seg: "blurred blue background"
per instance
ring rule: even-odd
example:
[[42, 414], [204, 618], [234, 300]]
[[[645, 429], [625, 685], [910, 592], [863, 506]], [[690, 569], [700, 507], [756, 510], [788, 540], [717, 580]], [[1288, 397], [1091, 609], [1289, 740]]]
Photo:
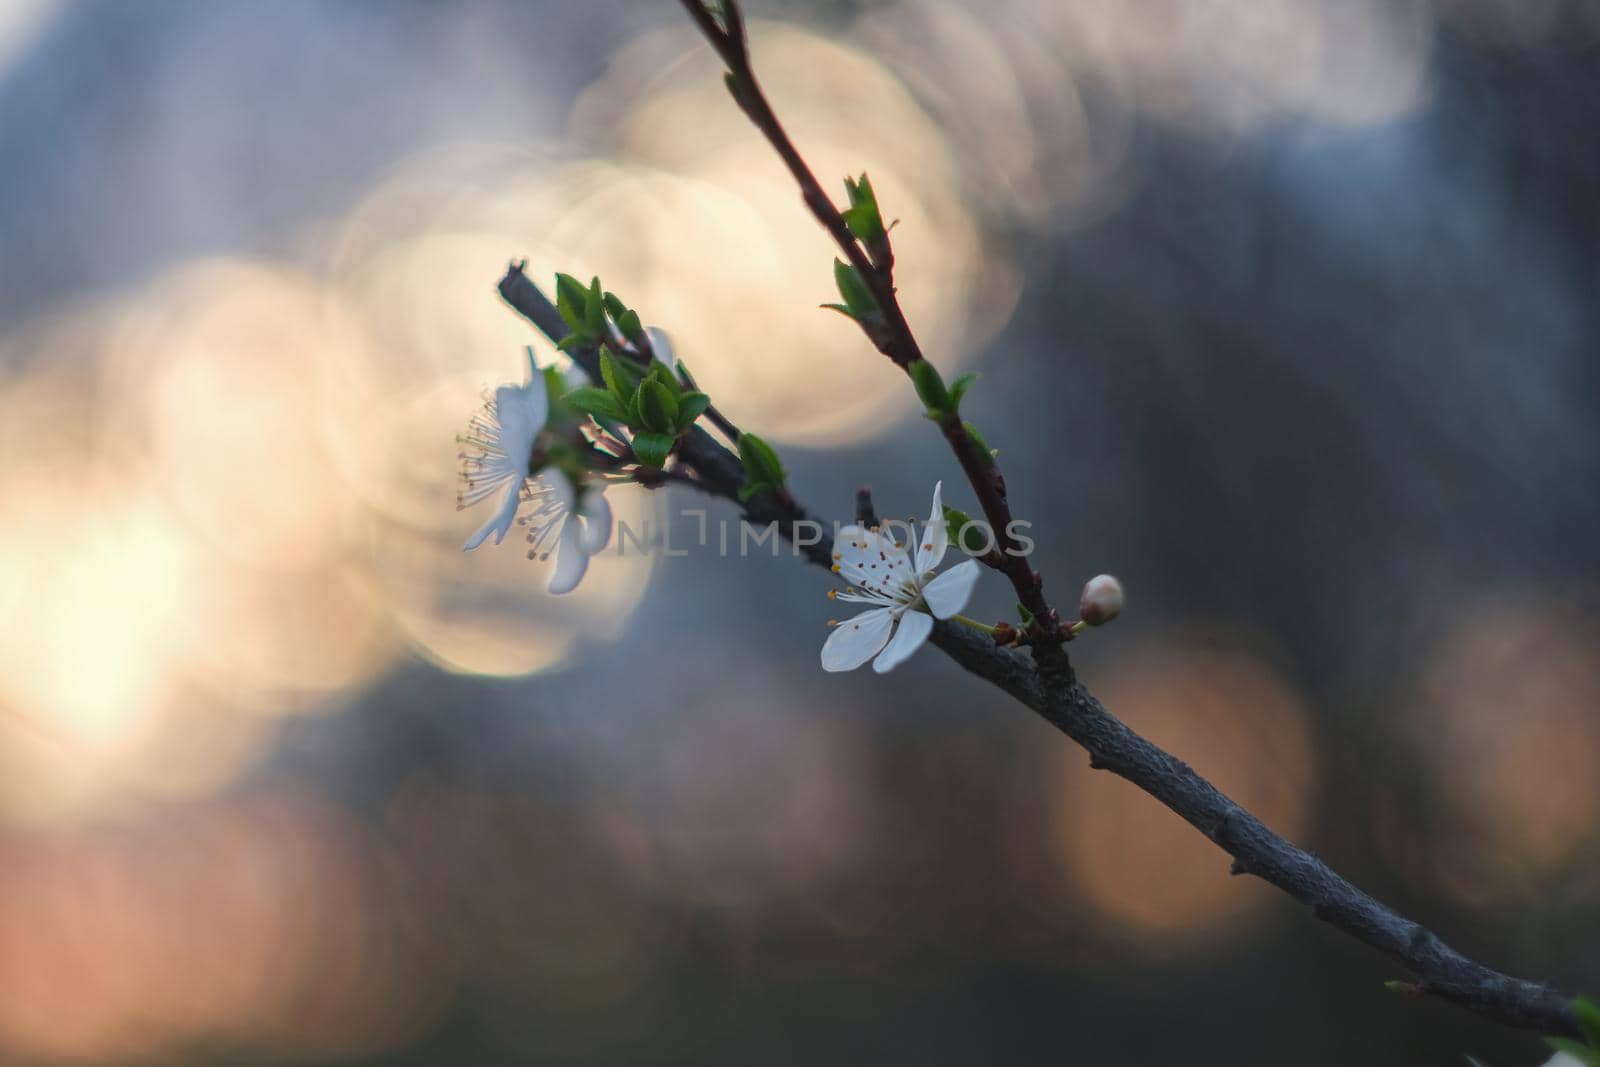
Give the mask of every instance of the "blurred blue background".
[[[663, 328], [724, 412], [779, 445], [801, 500], [840, 519], [865, 481], [885, 514], [920, 516], [938, 478], [955, 506], [974, 506], [897, 372], [830, 313], [829, 250], [674, 3], [0, 1], [0, 1058], [14, 1064], [1043, 1062], [1389, 1065], [1537, 1062], [1541, 1046], [1448, 1007], [1385, 994], [1398, 969], [1227, 866], [1225, 855], [1016, 706], [926, 650], [890, 677], [821, 673], [827, 582], [792, 559], [608, 556], [562, 601], [515, 544], [463, 556], [459, 542], [483, 517], [452, 510], [458, 433], [486, 387], [520, 377], [529, 330], [493, 293], [508, 259], [527, 257], [535, 279], [594, 273]], [[1596, 480], [1600, 443], [1600, 6], [1586, 0], [907, 0], [750, 4], [757, 70], [820, 175], [870, 172], [896, 233], [906, 311], [944, 372], [982, 371], [967, 408], [1001, 454], [1057, 603], [1106, 570], [1131, 590], [1124, 619], [1075, 646], [1079, 668], [1111, 708], [1370, 890], [1496, 966], [1577, 989], [1600, 989], [1600, 670]], [[619, 517], [694, 540], [693, 496], [617, 492]], [[1002, 583], [984, 582], [974, 613], [1007, 615]]]

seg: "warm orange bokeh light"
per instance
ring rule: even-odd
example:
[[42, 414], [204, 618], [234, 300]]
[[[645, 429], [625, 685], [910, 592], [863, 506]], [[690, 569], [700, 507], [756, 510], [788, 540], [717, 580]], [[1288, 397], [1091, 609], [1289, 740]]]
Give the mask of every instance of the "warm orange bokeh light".
[[406, 1039], [427, 1023], [454, 984], [445, 932], [437, 923], [428, 927], [428, 967], [405, 958], [422, 945], [420, 905], [379, 845], [340, 811], [293, 797], [264, 797], [197, 812], [166, 812], [160, 824], [81, 830], [0, 840], [0, 989], [0, 1048], [29, 1062], [79, 1063], [126, 1062], [167, 1049], [211, 1042], [261, 1042], [284, 1053], [315, 1057], [370, 1053]]
[[1571, 595], [1534, 589], [1503, 593], [1452, 613], [1460, 622], [1441, 635], [1423, 665], [1410, 714], [1399, 723], [1423, 762], [1431, 797], [1422, 814], [1435, 820], [1422, 842], [1403, 845], [1403, 868], [1417, 870], [1412, 858], [1421, 858], [1431, 879], [1467, 904], [1487, 907], [1544, 890], [1590, 842], [1600, 818], [1600, 778], [1594, 774], [1594, 755], [1600, 751], [1600, 662], [1594, 657], [1600, 638], [1593, 611]]
[[[1095, 935], [1152, 952], [1170, 952], [1233, 932], [1277, 896], [1258, 882], [1230, 876], [1228, 856], [1145, 793], [1112, 775], [1090, 771], [1080, 750], [1066, 744], [1049, 748], [1046, 782], [1030, 778], [1017, 785], [1018, 826], [1037, 825], [1027, 814], [1047, 804], [1048, 854], [1031, 854], [1036, 845], [1018, 833], [1013, 844], [1024, 891], [1047, 915], [1076, 916], [1084, 905], [1093, 910]], [[1291, 685], [1265, 661], [1241, 650], [1213, 646], [1192, 634], [1173, 642], [1151, 646], [1118, 660], [1093, 688], [1134, 729], [1183, 758], [1230, 796], [1290, 839], [1302, 841], [1312, 822], [1317, 784], [1308, 713]]]

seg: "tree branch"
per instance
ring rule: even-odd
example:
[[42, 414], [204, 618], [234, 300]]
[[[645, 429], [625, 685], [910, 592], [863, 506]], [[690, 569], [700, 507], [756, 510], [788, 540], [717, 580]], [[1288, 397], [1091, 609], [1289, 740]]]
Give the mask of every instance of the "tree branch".
[[[1404, 964], [1417, 978], [1416, 990], [1460, 1005], [1498, 1023], [1554, 1034], [1580, 1034], [1570, 999], [1551, 987], [1501, 974], [1460, 954], [1427, 929], [1392, 910], [1343, 878], [1318, 858], [1281, 837], [1179, 759], [1139, 735], [1111, 714], [1076, 678], [1070, 667], [1042, 664], [967, 627], [939, 621], [930, 640], [965, 670], [1007, 692], [1087, 750], [1091, 765], [1122, 777], [1165, 805], [1234, 858], [1234, 872], [1255, 875], [1312, 908], [1314, 916]], [[764, 493], [739, 506], [737, 497], [744, 473], [737, 457], [697, 426], [684, 435], [677, 455], [699, 474], [698, 486], [706, 493], [735, 503], [753, 524], [772, 523], [816, 565], [831, 568], [832, 542], [825, 529], [818, 544], [796, 542], [794, 523], [815, 522], [801, 506]], [[568, 332], [556, 309], [524, 273], [522, 263], [513, 263], [498, 288], [505, 301], [555, 343]], [[598, 380], [598, 354], [580, 349], [572, 357]]]
[[[1012, 517], [1001, 470], [952, 412], [936, 421], [975, 492], [1001, 550], [986, 561], [1007, 575], [1020, 601], [1035, 618], [1029, 633], [1033, 659], [964, 627], [938, 621], [931, 640], [968, 671], [1014, 696], [1087, 750], [1091, 766], [1121, 776], [1161, 802], [1233, 857], [1232, 873], [1258, 876], [1311, 908], [1316, 917], [1405, 964], [1418, 978], [1414, 988], [1508, 1025], [1573, 1036], [1580, 1032], [1571, 1001], [1551, 987], [1501, 974], [1458, 953], [1430, 931], [1375, 900], [1306, 851], [1279, 836], [1182, 761], [1142, 737], [1117, 719], [1078, 681], [1060, 641], [1065, 637], [1059, 618], [1042, 596], [1042, 580], [1020, 554], [1008, 554]], [[736, 102], [778, 153], [800, 188], [804, 202], [868, 286], [882, 315], [860, 325], [875, 347], [908, 373], [923, 354], [897, 300], [893, 279], [893, 253], [885, 236], [868, 247], [859, 242], [782, 127], [755, 78], [737, 4], [723, 4], [721, 21], [699, 0], [680, 1], [728, 67], [728, 85]], [[735, 503], [744, 477], [738, 458], [696, 426], [679, 441], [678, 458], [696, 472], [699, 489]], [[760, 494], [740, 507], [748, 521], [772, 523], [816, 565], [831, 567], [831, 538], [810, 545], [795, 539], [795, 523], [815, 521], [787, 494]], [[514, 264], [499, 285], [503, 298], [555, 342], [567, 333], [559, 313], [524, 275], [521, 264]], [[573, 357], [598, 381], [597, 352], [579, 350]], [[871, 495], [863, 490], [857, 497], [857, 517], [872, 515]]]

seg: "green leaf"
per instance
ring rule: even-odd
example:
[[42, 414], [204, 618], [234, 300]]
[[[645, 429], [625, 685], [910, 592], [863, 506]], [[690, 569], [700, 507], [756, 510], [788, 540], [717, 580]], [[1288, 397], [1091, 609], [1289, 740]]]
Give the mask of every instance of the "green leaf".
[[853, 317], [859, 318], [876, 313], [877, 306], [868, 286], [854, 267], [836, 258], [834, 262], [834, 272], [836, 285], [846, 306]]
[[665, 387], [676, 397], [682, 392], [681, 386], [672, 370], [659, 360], [653, 360], [647, 373], [649, 379], [660, 383]]
[[947, 532], [951, 539], [965, 550], [975, 555], [985, 552], [993, 547], [986, 536], [973, 521], [967, 513], [946, 505], [943, 509]]
[[881, 239], [885, 232], [875, 195], [867, 175], [863, 173], [858, 181], [847, 177], [845, 183], [850, 206], [843, 213], [846, 224], [854, 236], [863, 242], [870, 243]]
[[648, 431], [667, 433], [675, 430], [678, 412], [677, 399], [667, 387], [657, 380], [649, 379], [642, 383], [638, 392], [638, 405], [641, 425]]
[[710, 407], [711, 399], [707, 394], [697, 391], [689, 391], [683, 393], [678, 399], [679, 406], [677, 424], [680, 430], [688, 428], [702, 414]]
[[953, 409], [950, 398], [939, 372], [931, 363], [924, 359], [918, 359], [911, 362], [907, 369], [919, 397], [930, 414], [937, 415], [949, 414]]
[[1554, 1051], [1567, 1053], [1575, 1058], [1586, 1067], [1600, 1067], [1600, 1052], [1577, 1041], [1565, 1038], [1553, 1037], [1545, 1037], [1545, 1042]]
[[562, 398], [562, 402], [575, 411], [618, 421], [626, 421], [626, 412], [622, 404], [609, 391], [592, 387], [582, 387], [566, 393]]
[[648, 431], [633, 434], [631, 443], [634, 454], [643, 465], [654, 468], [663, 467], [677, 438], [673, 434]]
[[776, 453], [765, 441], [751, 433], [741, 433], [737, 441], [740, 457], [749, 483], [768, 486], [775, 489], [784, 483], [786, 476]]
[[620, 319], [628, 310], [621, 300], [612, 293], [608, 291], [603, 294], [603, 300], [606, 311], [614, 321]]
[[980, 457], [985, 464], [991, 466], [993, 465], [993, 453], [984, 438], [973, 423], [969, 421], [963, 423], [968, 438], [980, 454]]
[[625, 405], [628, 396], [633, 388], [633, 383], [625, 370], [609, 351], [603, 349], [600, 353], [600, 364], [603, 383], [621, 405]]
[[556, 275], [557, 307], [564, 320], [572, 331], [582, 336], [588, 336], [584, 329], [586, 314], [588, 289], [570, 275], [559, 273]]
[[579, 334], [575, 332], [568, 334], [556, 343], [558, 350], [566, 352], [571, 352], [584, 347], [588, 342]]
[[1031, 627], [1034, 621], [1034, 617], [1030, 611], [1021, 603], [1017, 602], [1016, 607], [1019, 617], [1023, 625], [1024, 629]]
[[1572, 1003], [1589, 1045], [1600, 1050], [1600, 1006], [1586, 996], [1577, 996]]
[[630, 341], [636, 341], [643, 335], [644, 331], [640, 318], [637, 312], [630, 309], [624, 311], [621, 315], [615, 318], [619, 331]]
[[605, 332], [605, 307], [603, 294], [599, 277], [592, 278], [588, 291], [584, 311], [584, 326], [586, 334], [591, 340], [602, 338]]
[[948, 389], [952, 411], [958, 411], [965, 394], [970, 387], [980, 376], [976, 373], [967, 373], [960, 376], [951, 383]]
[[[538, 369], [535, 363], [535, 371], [543, 376], [547, 397], [561, 397], [566, 388], [565, 380], [559, 368], [553, 365]], [[530, 363], [532, 360], [532, 351], [530, 346], [529, 351]]]
[[826, 303], [818, 306], [825, 309], [831, 309], [836, 311], [855, 322], [857, 317], [846, 305], [838, 303]]

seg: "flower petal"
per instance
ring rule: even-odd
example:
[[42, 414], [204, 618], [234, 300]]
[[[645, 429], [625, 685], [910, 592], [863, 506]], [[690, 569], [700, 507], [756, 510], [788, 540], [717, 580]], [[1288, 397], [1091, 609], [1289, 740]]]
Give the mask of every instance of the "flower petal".
[[821, 650], [821, 664], [824, 670], [834, 672], [853, 670], [877, 654], [889, 640], [894, 624], [895, 615], [892, 609], [884, 608], [862, 613], [835, 626]]
[[583, 546], [581, 521], [574, 515], [569, 514], [563, 524], [557, 552], [556, 565], [548, 586], [549, 592], [555, 595], [563, 595], [571, 592], [579, 585], [586, 571], [588, 563], [588, 555]]
[[974, 560], [968, 559], [962, 563], [939, 575], [922, 588], [923, 602], [936, 618], [945, 619], [962, 610], [969, 599], [980, 572], [979, 564]]
[[505, 455], [517, 468], [519, 472], [525, 474], [534, 442], [545, 421], [548, 411], [548, 398], [542, 373], [524, 386], [501, 386], [495, 392], [495, 416], [500, 428], [498, 444]]
[[948, 532], [942, 504], [942, 481], [935, 485], [930, 515], [918, 541], [915, 556], [915, 569], [919, 579], [936, 569], [944, 557], [948, 546]]
[[583, 497], [582, 509], [585, 514], [585, 523], [583, 532], [582, 547], [590, 554], [597, 554], [607, 546], [612, 535], [613, 520], [611, 508], [604, 496], [602, 488], [596, 487], [587, 490]]
[[500, 504], [495, 514], [466, 541], [463, 551], [468, 551], [478, 548], [492, 531], [495, 535], [495, 544], [500, 544], [513, 523], [521, 499], [522, 479], [513, 479], [507, 486], [502, 496]]
[[925, 643], [931, 633], [933, 622], [932, 617], [920, 611], [912, 610], [903, 614], [892, 638], [874, 662], [874, 671], [881, 674], [886, 673], [906, 660]]
[[864, 589], [890, 596], [899, 596], [914, 576], [911, 559], [904, 549], [882, 532], [864, 528], [858, 525], [850, 525], [841, 529], [835, 541], [835, 554], [840, 573], [847, 581]]
[[563, 513], [572, 512], [575, 501], [575, 494], [571, 483], [563, 473], [553, 468], [546, 468], [540, 472], [535, 481], [535, 493], [545, 499], [546, 505]]

